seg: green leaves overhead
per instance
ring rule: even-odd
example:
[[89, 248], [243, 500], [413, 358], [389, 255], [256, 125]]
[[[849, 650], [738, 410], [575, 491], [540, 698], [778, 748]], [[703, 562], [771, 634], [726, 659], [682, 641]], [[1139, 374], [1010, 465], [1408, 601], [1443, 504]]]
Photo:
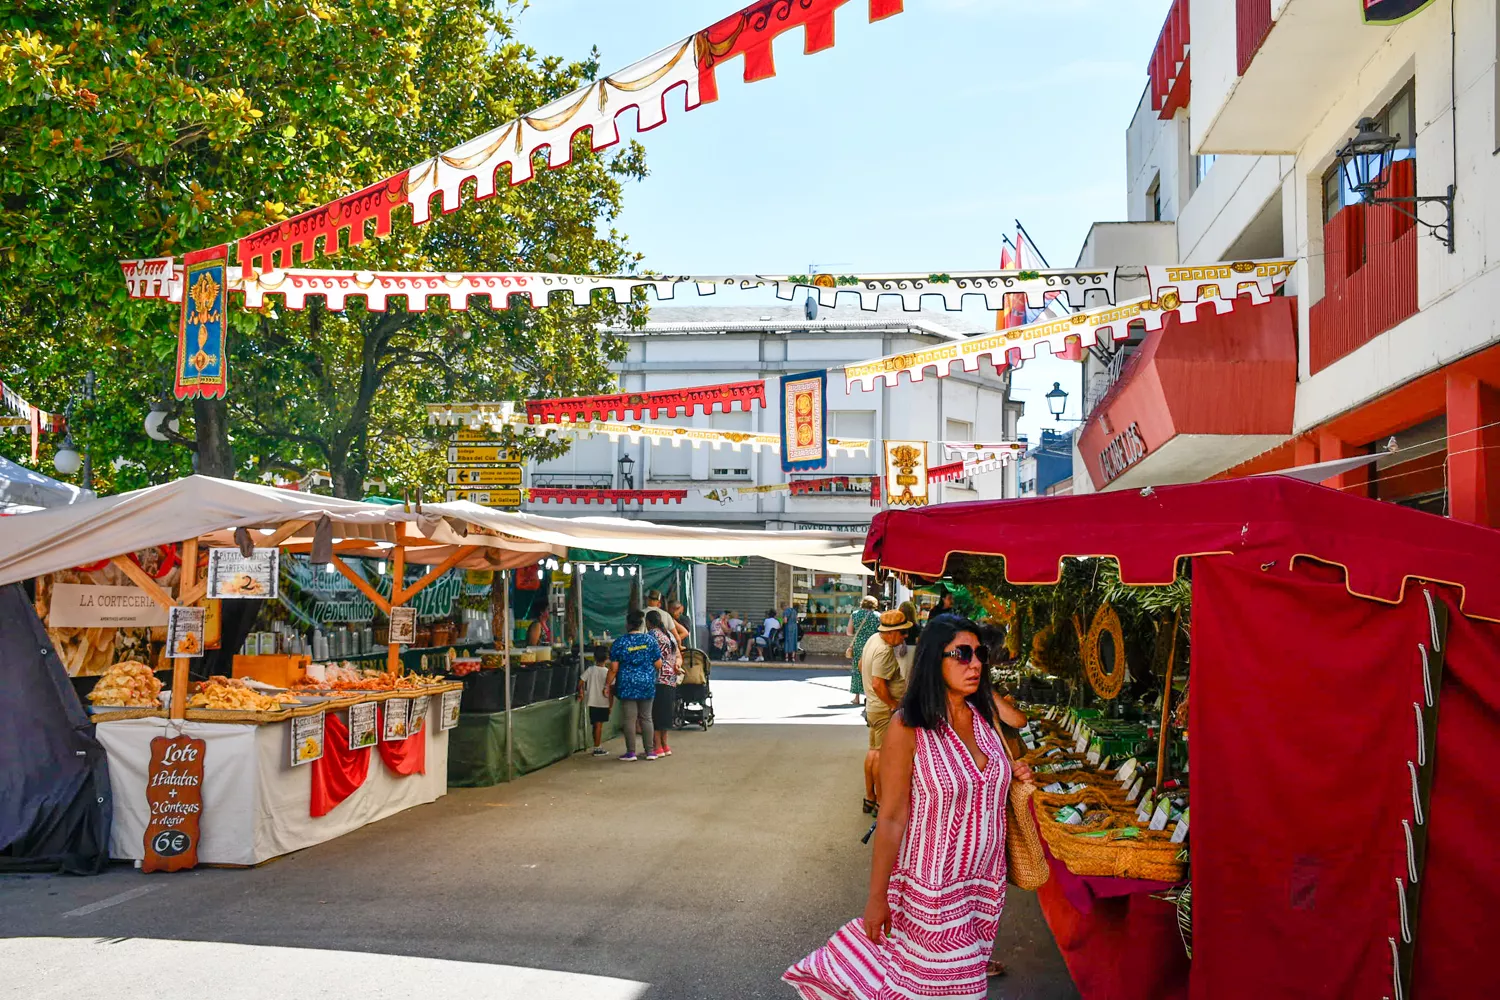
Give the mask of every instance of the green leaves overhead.
[[[103, 487], [128, 488], [191, 471], [185, 450], [145, 439], [140, 422], [170, 376], [177, 314], [174, 305], [129, 300], [117, 265], [122, 258], [176, 254], [225, 242], [369, 184], [571, 90], [599, 72], [595, 58], [573, 63], [540, 55], [514, 39], [510, 3], [425, 0], [245, 3], [241, 0], [131, 4], [54, 0], [0, 13], [0, 377], [41, 405], [61, 411], [73, 381], [90, 369], [99, 374], [98, 401], [76, 414], [75, 437], [91, 448]], [[358, 493], [365, 476], [437, 489], [442, 457], [420, 407], [429, 400], [582, 394], [611, 387], [607, 362], [619, 352], [598, 327], [625, 321], [626, 309], [601, 302], [578, 308], [368, 313], [240, 311], [231, 297], [229, 416], [238, 474], [329, 468], [340, 492]], [[612, 273], [632, 270], [637, 260], [615, 228], [624, 181], [645, 176], [644, 152], [634, 143], [596, 154], [581, 137], [571, 165], [501, 192], [483, 206], [344, 251], [340, 266], [405, 270], [521, 269]], [[26, 450], [20, 436], [0, 436], [0, 451], [16, 458]], [[178, 415], [191, 438], [191, 412]]]

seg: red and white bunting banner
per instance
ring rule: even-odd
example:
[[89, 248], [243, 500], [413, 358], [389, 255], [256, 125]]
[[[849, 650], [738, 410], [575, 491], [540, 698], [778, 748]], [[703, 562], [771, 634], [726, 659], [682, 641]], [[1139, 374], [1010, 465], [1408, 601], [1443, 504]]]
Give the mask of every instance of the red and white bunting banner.
[[947, 482], [974, 477], [1002, 470], [1011, 464], [1012, 458], [1006, 457], [970, 462], [960, 460], [933, 467], [929, 470], [928, 476], [929, 482]]
[[[673, 301], [677, 286], [691, 283], [699, 295], [715, 294], [721, 287], [741, 290], [772, 287], [777, 297], [791, 302], [800, 294], [815, 293], [822, 304], [834, 308], [843, 298], [854, 297], [864, 311], [878, 311], [883, 299], [897, 299], [905, 311], [914, 312], [937, 305], [950, 311], [962, 311], [972, 298], [993, 312], [1005, 308], [1007, 295], [1024, 296], [1031, 308], [1042, 308], [1048, 296], [1063, 295], [1072, 308], [1086, 308], [1116, 301], [1116, 269], [997, 270], [942, 273], [917, 272], [864, 275], [772, 275], [750, 274], [710, 275], [588, 275], [550, 272], [421, 272], [280, 268], [244, 275], [237, 269], [228, 282], [229, 291], [244, 292], [244, 306], [253, 310], [278, 301], [291, 310], [306, 309], [310, 299], [320, 299], [328, 310], [341, 311], [356, 298], [372, 311], [385, 311], [396, 298], [410, 311], [425, 311], [431, 298], [446, 302], [450, 309], [466, 310], [475, 297], [497, 310], [511, 307], [513, 298], [524, 298], [532, 308], [544, 308], [561, 295], [562, 301], [585, 306], [595, 291], [607, 292], [615, 304], [628, 303], [636, 290], [650, 289], [659, 301]], [[121, 261], [121, 266], [131, 298], [181, 302], [182, 263], [170, 257]]]
[[890, 506], [922, 506], [928, 504], [930, 495], [929, 484], [928, 445], [925, 441], [888, 441], [884, 442], [886, 501]]
[[[684, 111], [718, 99], [716, 68], [737, 56], [745, 56], [744, 77], [748, 83], [775, 75], [771, 44], [777, 36], [798, 26], [806, 27], [805, 51], [811, 53], [830, 47], [834, 40], [834, 13], [848, 0], [759, 0], [737, 12], [622, 69], [501, 126], [354, 193], [240, 239], [237, 258], [246, 273], [292, 266], [294, 251], [303, 264], [318, 253], [337, 253], [340, 232], [346, 232], [349, 246], [363, 241], [367, 224], [373, 222], [376, 235], [389, 234], [395, 209], [410, 204], [413, 224], [427, 223], [435, 209], [447, 214], [461, 206], [461, 189], [472, 180], [475, 202], [492, 196], [501, 182], [515, 186], [531, 178], [533, 156], [545, 147], [551, 170], [570, 163], [574, 137], [588, 130], [592, 149], [600, 150], [620, 142], [616, 118], [635, 109], [637, 127], [643, 132], [666, 122], [668, 92], [681, 87]], [[869, 0], [870, 19], [875, 20], [901, 12], [903, 0]]]
[[928, 472], [928, 482], [947, 482], [957, 480], [964, 477], [964, 464], [962, 460], [942, 465], [931, 467]]
[[993, 460], [1007, 461], [1024, 453], [1027, 446], [1022, 442], [998, 442], [994, 443], [954, 442], [943, 441], [941, 445], [945, 462], [957, 462], [974, 463]]
[[14, 416], [10, 418], [0, 417], [0, 431], [30, 433], [30, 460], [34, 465], [39, 459], [40, 433], [62, 433], [66, 427], [66, 421], [61, 415], [48, 412], [34, 406], [13, 389], [0, 382], [0, 404]]
[[686, 498], [688, 490], [630, 490], [551, 488], [532, 487], [524, 493], [531, 502], [548, 503], [552, 502], [580, 504], [651, 503], [682, 503]]
[[691, 415], [701, 409], [702, 413], [729, 412], [736, 408], [748, 411], [755, 405], [765, 406], [765, 380], [754, 381], [696, 387], [585, 397], [530, 401], [525, 404], [527, 420], [534, 424], [557, 423], [582, 423], [614, 417], [624, 419], [630, 415], [640, 420], [647, 412], [654, 418]]

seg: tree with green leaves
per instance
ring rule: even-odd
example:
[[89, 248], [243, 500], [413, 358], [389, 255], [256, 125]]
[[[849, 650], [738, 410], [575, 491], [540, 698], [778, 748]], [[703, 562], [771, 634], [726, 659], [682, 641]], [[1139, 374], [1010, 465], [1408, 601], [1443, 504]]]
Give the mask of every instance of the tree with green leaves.
[[[74, 437], [94, 454], [104, 485], [128, 489], [190, 470], [181, 448], [148, 440], [140, 427], [147, 406], [170, 380], [177, 318], [174, 306], [128, 300], [117, 262], [124, 258], [173, 254], [228, 241], [376, 181], [571, 90], [599, 70], [593, 59], [572, 63], [542, 56], [515, 40], [511, 2], [413, 0], [238, 3], [233, 0], [116, 4], [66, 0], [26, 5], [0, 18], [0, 377], [46, 407], [59, 410], [75, 379], [97, 372], [97, 399], [78, 408]], [[596, 391], [610, 383], [606, 365], [619, 351], [598, 329], [623, 319], [627, 310], [599, 300], [585, 307], [405, 311], [239, 310], [231, 297], [228, 401], [203, 401], [176, 415], [203, 473], [250, 476], [272, 469], [327, 468], [340, 494], [357, 495], [366, 476], [433, 487], [442, 461], [421, 404], [451, 398], [514, 398]], [[646, 172], [638, 145], [595, 154], [580, 140], [570, 166], [501, 192], [483, 206], [344, 251], [336, 265], [371, 269], [624, 271], [636, 263], [613, 224], [625, 182]], [[20, 437], [0, 438], [0, 449], [21, 452]], [[526, 447], [548, 454], [561, 447], [527, 439]]]

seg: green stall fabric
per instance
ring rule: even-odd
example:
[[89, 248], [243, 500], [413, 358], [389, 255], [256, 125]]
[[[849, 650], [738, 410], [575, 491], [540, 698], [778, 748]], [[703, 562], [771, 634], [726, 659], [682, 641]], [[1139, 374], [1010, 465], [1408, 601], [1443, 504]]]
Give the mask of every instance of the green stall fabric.
[[[536, 771], [568, 757], [575, 751], [591, 745], [591, 734], [586, 734], [580, 704], [575, 698], [561, 698], [533, 704], [513, 711], [513, 729], [515, 737], [514, 765], [518, 776]], [[506, 729], [504, 713], [462, 713], [457, 727], [449, 731], [448, 781], [449, 787], [485, 787], [506, 782]], [[619, 705], [604, 730], [604, 739], [609, 740], [621, 734]]]
[[640, 567], [637, 576], [608, 575], [590, 570], [582, 577], [584, 624], [586, 633], [597, 636], [607, 632], [612, 636], [618, 636], [626, 630], [626, 617], [631, 606], [632, 585], [638, 582], [644, 606], [644, 594], [654, 589], [660, 591], [669, 601], [678, 590], [676, 569], [669, 565], [657, 567]]

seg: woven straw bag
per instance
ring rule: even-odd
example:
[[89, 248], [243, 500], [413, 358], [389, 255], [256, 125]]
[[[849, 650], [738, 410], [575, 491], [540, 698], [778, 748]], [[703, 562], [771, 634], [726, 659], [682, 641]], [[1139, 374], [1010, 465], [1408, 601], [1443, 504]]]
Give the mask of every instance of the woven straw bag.
[[1050, 870], [1043, 850], [1041, 836], [1036, 819], [1030, 807], [1031, 796], [1035, 790], [1034, 784], [1011, 781], [1006, 808], [1007, 814], [1006, 829], [1007, 879], [1015, 887], [1028, 891], [1035, 891], [1050, 878]]

